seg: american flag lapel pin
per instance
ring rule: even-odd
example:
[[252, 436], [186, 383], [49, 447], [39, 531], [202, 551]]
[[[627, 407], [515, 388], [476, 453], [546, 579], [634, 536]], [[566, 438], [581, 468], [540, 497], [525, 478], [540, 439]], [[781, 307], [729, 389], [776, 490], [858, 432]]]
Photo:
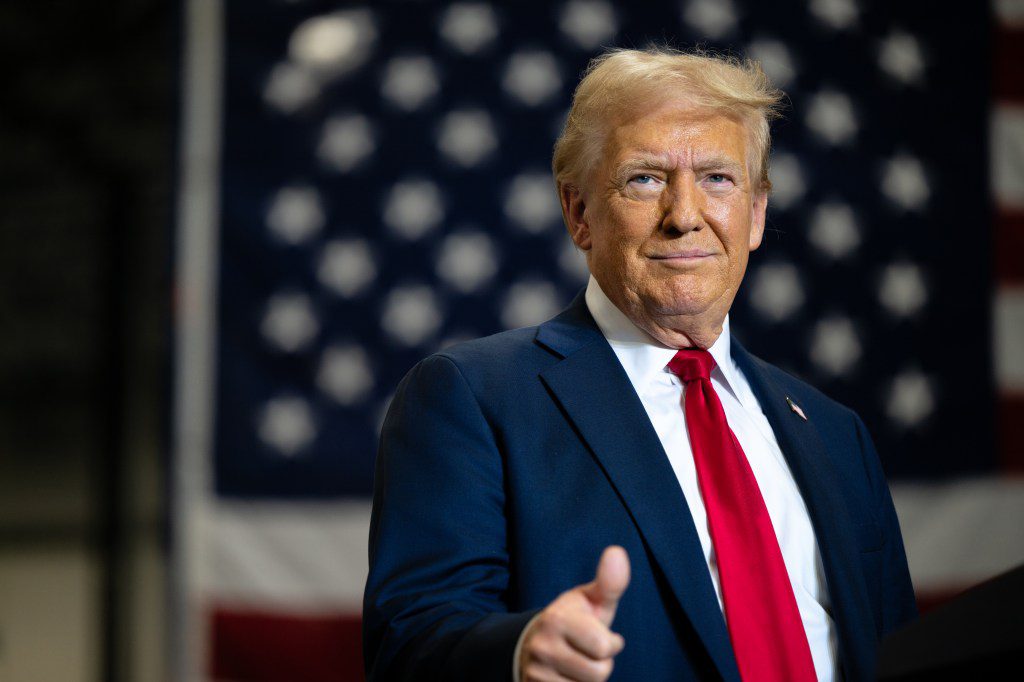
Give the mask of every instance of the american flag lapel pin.
[[805, 421], [809, 420], [806, 415], [800, 406], [795, 403], [789, 396], [786, 396], [786, 401], [792, 411], [795, 413]]

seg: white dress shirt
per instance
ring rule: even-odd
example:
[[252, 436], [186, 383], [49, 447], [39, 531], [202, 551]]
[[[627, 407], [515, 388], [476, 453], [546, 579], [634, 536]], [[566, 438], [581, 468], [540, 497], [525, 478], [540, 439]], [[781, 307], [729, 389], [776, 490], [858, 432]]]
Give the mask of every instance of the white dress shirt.
[[[746, 456], [767, 508], [793, 589], [810, 648], [818, 680], [830, 682], [838, 678], [836, 629], [829, 612], [830, 604], [821, 558], [807, 508], [778, 444], [773, 431], [742, 372], [732, 360], [728, 314], [721, 335], [708, 350], [716, 362], [710, 378], [723, 407], [728, 422]], [[642, 403], [670, 461], [684, 495], [698, 535], [720, 607], [724, 610], [715, 554], [688, 436], [683, 405], [685, 392], [683, 383], [666, 368], [677, 350], [665, 347], [639, 328], [607, 298], [595, 279], [591, 276], [584, 299], [599, 328], [608, 341]], [[518, 661], [523, 639], [521, 634], [514, 651], [513, 679], [518, 682]]]

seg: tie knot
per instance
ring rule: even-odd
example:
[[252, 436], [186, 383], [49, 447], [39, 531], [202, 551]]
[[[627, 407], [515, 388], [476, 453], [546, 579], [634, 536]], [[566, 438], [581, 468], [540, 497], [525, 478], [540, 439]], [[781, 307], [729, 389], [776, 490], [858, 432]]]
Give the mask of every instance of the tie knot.
[[716, 363], [708, 351], [700, 349], [680, 349], [668, 364], [669, 370], [683, 381], [688, 382], [699, 379], [710, 379], [710, 374]]

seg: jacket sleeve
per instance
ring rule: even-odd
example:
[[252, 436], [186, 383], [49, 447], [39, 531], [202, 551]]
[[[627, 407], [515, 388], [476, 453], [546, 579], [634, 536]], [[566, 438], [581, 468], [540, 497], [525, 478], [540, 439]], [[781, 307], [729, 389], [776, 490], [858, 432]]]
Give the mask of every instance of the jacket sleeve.
[[872, 491], [874, 507], [877, 511], [884, 541], [883, 548], [881, 585], [882, 591], [882, 638], [917, 617], [918, 612], [899, 523], [892, 499], [876, 449], [865, 425], [859, 416], [854, 414], [855, 425]]
[[363, 604], [363, 646], [367, 680], [414, 680], [511, 679], [513, 653], [519, 634], [535, 612], [508, 613], [506, 598], [510, 587], [503, 463], [494, 434], [462, 373], [450, 358], [436, 354], [416, 365], [400, 384], [383, 425], [376, 463], [369, 545], [369, 573]]

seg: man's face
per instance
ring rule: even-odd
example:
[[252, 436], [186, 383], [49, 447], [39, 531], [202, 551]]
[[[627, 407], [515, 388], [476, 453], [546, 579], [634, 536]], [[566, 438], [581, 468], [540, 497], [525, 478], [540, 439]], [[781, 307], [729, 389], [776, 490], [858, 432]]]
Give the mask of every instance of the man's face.
[[748, 130], [738, 121], [719, 112], [697, 109], [678, 100], [618, 119], [610, 127], [599, 162], [580, 191], [562, 190], [562, 198], [574, 243], [587, 252], [590, 270], [609, 298], [625, 311], [642, 310], [645, 317], [692, 316], [720, 322], [728, 312], [745, 272], [749, 252], [759, 246], [763, 232], [767, 198], [751, 175], [752, 160]]

